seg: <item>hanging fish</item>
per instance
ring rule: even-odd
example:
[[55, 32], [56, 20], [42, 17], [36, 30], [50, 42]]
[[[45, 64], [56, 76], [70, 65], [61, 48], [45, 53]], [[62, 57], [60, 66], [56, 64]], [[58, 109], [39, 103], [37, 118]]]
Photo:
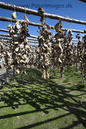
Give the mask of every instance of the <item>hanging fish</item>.
[[13, 18], [11, 19], [16, 19], [17, 17], [17, 12], [13, 12], [11, 16]]

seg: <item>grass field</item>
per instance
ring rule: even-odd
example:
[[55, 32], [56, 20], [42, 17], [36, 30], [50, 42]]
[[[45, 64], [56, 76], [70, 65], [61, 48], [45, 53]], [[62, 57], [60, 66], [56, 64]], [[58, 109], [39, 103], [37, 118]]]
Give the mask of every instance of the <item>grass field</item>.
[[42, 79], [41, 77], [42, 73], [38, 70], [34, 68], [28, 68], [27, 71], [27, 75], [16, 75], [16, 77], [7, 84], [5, 84], [1, 87], [0, 88], [0, 129], [86, 129], [86, 89], [85, 85], [83, 85], [82, 81], [82, 77], [80, 72], [75, 72], [75, 68], [73, 68], [65, 73], [63, 81], [60, 77], [60, 73], [57, 69], [55, 70], [56, 74], [57, 75], [53, 77], [51, 74], [50, 79], [46, 80]]

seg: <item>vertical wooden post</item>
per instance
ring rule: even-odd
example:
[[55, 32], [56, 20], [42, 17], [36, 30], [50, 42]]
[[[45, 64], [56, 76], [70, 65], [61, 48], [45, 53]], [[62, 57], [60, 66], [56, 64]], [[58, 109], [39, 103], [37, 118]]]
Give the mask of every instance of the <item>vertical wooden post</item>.
[[7, 67], [6, 69], [6, 83], [10, 82], [9, 81], [9, 71]]
[[30, 63], [30, 67], [31, 69], [31, 65]]
[[78, 70], [78, 66], [77, 62], [78, 54], [78, 48], [76, 46], [76, 73]]
[[10, 82], [9, 81], [9, 76], [8, 63], [8, 57], [7, 52], [6, 50], [6, 55], [5, 59], [7, 67], [6, 70], [6, 83]]
[[55, 76], [55, 67], [53, 65], [53, 76]]
[[52, 76], [52, 66], [50, 66], [50, 73]]
[[64, 78], [64, 68], [62, 66], [60, 70], [61, 70], [61, 78]]
[[15, 68], [13, 66], [13, 77], [15, 77]]

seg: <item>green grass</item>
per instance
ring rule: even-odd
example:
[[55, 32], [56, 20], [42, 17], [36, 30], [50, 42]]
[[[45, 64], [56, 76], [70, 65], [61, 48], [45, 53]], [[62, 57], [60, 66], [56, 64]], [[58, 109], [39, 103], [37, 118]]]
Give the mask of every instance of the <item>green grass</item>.
[[75, 72], [74, 68], [68, 70], [64, 75], [64, 80], [61, 79], [59, 71], [56, 68], [55, 72], [56, 74], [54, 77], [50, 74], [50, 79], [46, 80], [45, 80], [41, 78], [42, 74], [40, 71], [34, 68], [28, 68], [27, 71], [27, 75], [19, 74], [21, 75], [16, 75], [16, 77], [7, 84], [3, 85], [0, 90], [0, 129], [51, 129], [86, 129], [86, 88], [84, 84], [82, 83], [81, 76], [80, 72]]

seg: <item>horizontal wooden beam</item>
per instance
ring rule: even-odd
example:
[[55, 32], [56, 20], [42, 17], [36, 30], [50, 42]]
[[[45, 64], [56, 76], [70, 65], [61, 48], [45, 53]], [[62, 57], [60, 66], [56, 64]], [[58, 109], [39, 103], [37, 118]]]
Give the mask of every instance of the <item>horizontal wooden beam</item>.
[[[0, 31], [9, 33], [9, 30], [3, 29], [0, 28]], [[30, 35], [29, 37], [36, 38], [39, 36]]]
[[7, 35], [5, 34], [1, 34], [0, 32], [0, 36], [11, 37], [8, 33]]
[[34, 38], [38, 38], [38, 36], [30, 35], [30, 37]]
[[31, 40], [33, 41], [29, 40], [27, 41], [30, 43], [40, 43], [37, 41], [35, 41]]
[[[13, 23], [17, 22], [18, 20], [18, 19], [14, 19], [6, 17], [1, 17], [0, 15], [0, 21], [13, 22]], [[37, 26], [43, 26], [39, 23], [37, 23], [31, 22], [29, 20], [29, 25], [35, 26], [39, 27]], [[25, 20], [20, 20], [19, 21], [23, 21]]]
[[80, 0], [78, 1], [85, 2], [86, 4], [86, 0]]
[[74, 39], [71, 41], [75, 41], [78, 42], [78, 39]]
[[[81, 30], [71, 29], [72, 32], [81, 33], [86, 33], [86, 32], [85, 32]], [[68, 29], [64, 28], [61, 29], [64, 31], [68, 31]]]
[[[12, 37], [8, 34], [7, 35], [5, 34], [1, 34], [0, 32], [0, 36], [8, 37]], [[28, 40], [38, 41], [37, 38], [28, 38]]]
[[[28, 43], [31, 43], [28, 45], [33, 46], [37, 46], [39, 45], [35, 45], [39, 42], [32, 41]], [[6, 40], [8, 41], [3, 40], [4, 43], [9, 43], [9, 40]], [[30, 44], [33, 43], [35, 44]]]
[[9, 30], [3, 29], [0, 28], [0, 31], [4, 32], [9, 33]]
[[[36, 39], [28, 38], [28, 42], [37, 43], [38, 43], [38, 40]], [[13, 38], [9, 37], [11, 38], [8, 37], [0, 37], [0, 39], [11, 40]], [[74, 41], [78, 42], [78, 40], [76, 39], [72, 39], [72, 41]], [[1, 34], [4, 35], [5, 36], [5, 34]]]
[[28, 37], [29, 42], [30, 40], [35, 41], [39, 41], [37, 39], [29, 38]]
[[[28, 42], [38, 43], [38, 40], [30, 39], [30, 41], [28, 37]], [[13, 39], [10, 37], [11, 38], [5, 37], [0, 37], [0, 39], [9, 40]]]
[[52, 19], [60, 20], [73, 23], [81, 24], [86, 25], [86, 21], [79, 20], [66, 17], [65, 17], [58, 15], [46, 13], [40, 13], [39, 11], [30, 9], [29, 8], [25, 8], [23, 7], [10, 4], [4, 3], [5, 2], [0, 2], [0, 8], [11, 10], [15, 11], [13, 10], [15, 10], [19, 12], [25, 13], [26, 14], [30, 14], [38, 16], [40, 16]]
[[29, 46], [36, 47], [38, 47], [38, 45], [29, 44]]
[[[2, 21], [13, 22], [15, 23], [18, 19], [16, 20], [6, 17], [0, 17], [1, 22]], [[42, 27], [42, 24], [39, 23], [29, 22], [29, 25], [35, 26], [39, 26]], [[85, 32], [81, 30], [72, 29], [71, 28], [72, 32], [81, 33], [85, 33]], [[67, 31], [69, 29], [63, 28], [62, 29], [63, 31]], [[51, 29], [54, 29], [54, 26], [50, 25]], [[20, 21], [21, 21], [21, 20], [20, 19]], [[22, 21], [23, 21], [23, 20], [22, 19]]]
[[11, 38], [5, 37], [0, 37], [0, 39], [9, 40], [11, 40]]

